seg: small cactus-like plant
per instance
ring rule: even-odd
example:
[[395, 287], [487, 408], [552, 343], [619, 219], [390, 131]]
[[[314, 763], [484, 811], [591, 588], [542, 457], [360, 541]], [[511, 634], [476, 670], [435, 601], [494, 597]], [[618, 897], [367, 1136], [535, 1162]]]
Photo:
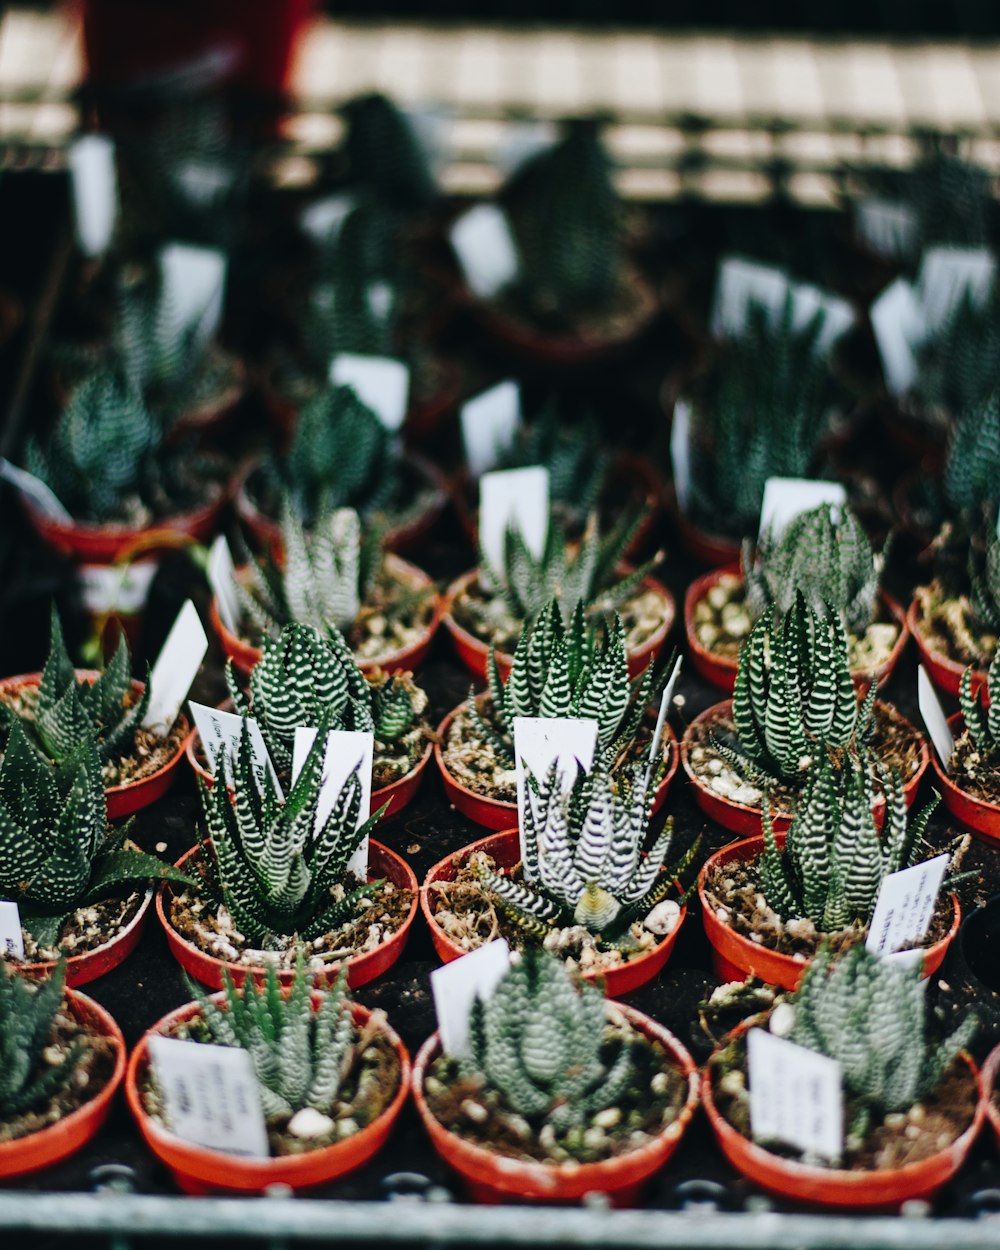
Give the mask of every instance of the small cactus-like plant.
[[359, 824], [361, 782], [357, 772], [352, 773], [324, 820], [317, 820], [326, 737], [321, 727], [300, 773], [283, 802], [267, 769], [259, 779], [255, 770], [248, 729], [245, 723], [237, 749], [225, 755], [221, 771], [235, 797], [228, 795], [226, 784], [208, 788], [199, 780], [206, 829], [200, 843], [206, 874], [202, 885], [216, 905], [224, 905], [241, 933], [256, 949], [281, 950], [292, 934], [307, 942], [328, 933], [353, 914], [358, 901], [380, 889], [382, 881], [368, 882], [346, 890], [338, 901], [330, 889], [345, 882], [349, 861], [385, 808]]
[[871, 766], [864, 752], [858, 762], [847, 759], [838, 771], [825, 754], [809, 768], [804, 789], [793, 816], [784, 851], [777, 849], [767, 800], [763, 808], [764, 851], [760, 863], [761, 888], [770, 907], [785, 920], [809, 918], [820, 933], [835, 933], [853, 924], [868, 925], [882, 881], [889, 874], [910, 866], [915, 860], [922, 836], [940, 796], [935, 796], [912, 821], [908, 819], [907, 806], [899, 776], [883, 778], [887, 811], [881, 833], [872, 812], [873, 791]]
[[949, 440], [942, 481], [944, 500], [953, 512], [972, 517], [984, 509], [995, 516], [1000, 498], [1000, 393], [993, 391], [979, 403], [955, 413], [949, 428]]
[[804, 974], [802, 982], [790, 1001], [795, 1015], [789, 1040], [835, 1060], [841, 1067], [844, 1089], [854, 1112], [847, 1131], [856, 1138], [863, 1138], [874, 1116], [906, 1111], [932, 1094], [976, 1031], [977, 1019], [970, 1014], [949, 1037], [935, 1044], [930, 1039], [927, 1001], [919, 966], [899, 966], [870, 953], [862, 943], [835, 957], [827, 948], [821, 949]]
[[982, 688], [973, 694], [972, 686], [973, 666], [966, 668], [962, 675], [959, 691], [960, 708], [968, 734], [977, 751], [988, 759], [994, 761], [1000, 760], [1000, 692], [1000, 676], [1000, 647], [991, 661], [985, 690], [992, 696], [988, 706], [984, 706]]
[[592, 1114], [616, 1105], [634, 1078], [634, 1063], [629, 1045], [620, 1037], [612, 1048], [607, 1045], [607, 1021], [603, 991], [597, 986], [575, 981], [559, 960], [530, 946], [510, 968], [487, 1001], [475, 1000], [471, 1011], [469, 1068], [501, 1095], [508, 1108], [538, 1127], [548, 1124], [557, 1133], [585, 1124]]
[[873, 619], [884, 555], [873, 552], [862, 524], [850, 509], [824, 504], [795, 516], [779, 535], [770, 530], [761, 535], [757, 548], [758, 564], [754, 562], [750, 540], [743, 540], [743, 571], [749, 609], [754, 619], [772, 607], [782, 614], [789, 613], [799, 593], [816, 615], [823, 615], [829, 606], [837, 611], [850, 634], [861, 637]]
[[27, 979], [0, 963], [0, 1121], [8, 1122], [31, 1111], [39, 1111], [71, 1080], [86, 1052], [86, 1042], [80, 1038], [70, 1044], [58, 1062], [53, 1063], [46, 1052], [52, 1042], [55, 1020], [63, 1000], [66, 964], [61, 959], [52, 975], [40, 981]]
[[548, 403], [539, 418], [523, 428], [520, 435], [502, 457], [500, 467], [511, 468], [541, 465], [547, 468], [549, 475], [549, 495], [553, 504], [575, 522], [582, 523], [596, 508], [609, 470], [610, 458], [606, 450], [602, 447], [596, 422], [592, 419], [577, 425], [560, 424], [555, 403]]
[[969, 563], [969, 573], [971, 586], [970, 601], [971, 624], [982, 631], [1000, 635], [1000, 539], [991, 538], [983, 557], [979, 558], [974, 548], [970, 550]]
[[370, 193], [404, 213], [420, 212], [428, 208], [437, 197], [437, 188], [427, 157], [411, 122], [386, 95], [372, 93], [352, 99], [344, 108], [347, 125], [345, 148], [352, 181]]
[[950, 318], [917, 352], [918, 375], [912, 393], [929, 412], [941, 414], [950, 421], [962, 418], [964, 414], [987, 403], [995, 390], [1000, 358], [1000, 329], [997, 325], [997, 303], [995, 297], [980, 307], [968, 293], [959, 302]]

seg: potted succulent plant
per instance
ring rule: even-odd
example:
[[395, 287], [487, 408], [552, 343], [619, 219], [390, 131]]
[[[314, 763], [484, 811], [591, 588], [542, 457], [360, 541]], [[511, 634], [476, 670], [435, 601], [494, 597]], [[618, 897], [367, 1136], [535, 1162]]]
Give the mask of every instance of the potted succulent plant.
[[101, 762], [95, 740], [85, 737], [70, 756], [54, 765], [30, 743], [19, 720], [11, 724], [0, 766], [0, 807], [4, 852], [0, 859], [0, 899], [18, 904], [25, 956], [6, 956], [30, 975], [46, 974], [62, 954], [67, 955], [67, 983], [81, 985], [118, 966], [137, 945], [151, 901], [149, 882], [161, 878], [187, 883], [188, 878], [153, 855], [142, 852], [127, 840], [128, 825], [108, 830]]
[[39, 981], [29, 980], [8, 967], [0, 966], [0, 1045], [4, 1076], [0, 1093], [0, 1178], [7, 1180], [34, 1172], [64, 1160], [87, 1144], [102, 1127], [125, 1071], [125, 1042], [117, 1025], [105, 1010], [86, 996], [64, 988], [66, 967], [61, 959], [51, 976]]
[[489, 656], [494, 653], [501, 677], [506, 677], [513, 661], [513, 652], [526, 624], [531, 624], [556, 594], [565, 618], [580, 600], [587, 616], [607, 619], [617, 612], [624, 626], [630, 676], [638, 674], [656, 659], [674, 619], [674, 602], [667, 588], [649, 575], [658, 562], [656, 558], [633, 570], [621, 561], [642, 518], [626, 516], [603, 536], [592, 517], [579, 544], [569, 542], [555, 518], [550, 514], [544, 549], [536, 559], [515, 525], [505, 530], [503, 568], [493, 568], [481, 546], [479, 567], [455, 580], [446, 593], [443, 621], [465, 666], [481, 681], [487, 678]]
[[790, 611], [798, 591], [817, 613], [829, 605], [839, 613], [848, 631], [849, 663], [854, 682], [867, 686], [872, 680], [884, 682], [891, 673], [907, 641], [904, 610], [879, 587], [886, 552], [874, 553], [856, 515], [849, 509], [824, 504], [795, 516], [779, 534], [768, 528], [757, 543], [756, 560], [751, 542], [744, 539], [741, 576], [726, 569], [714, 571], [690, 583], [685, 599], [685, 626], [693, 664], [702, 677], [730, 692], [735, 685], [739, 651], [755, 621], [764, 612], [776, 607], [782, 614]]
[[[872, 770], [864, 755], [857, 763], [847, 762], [836, 772], [828, 757], [821, 757], [807, 770], [806, 787], [787, 832], [787, 840], [776, 835], [766, 801], [763, 814], [763, 835], [726, 846], [705, 861], [698, 879], [704, 926], [713, 948], [713, 963], [718, 975], [729, 981], [750, 976], [793, 990], [822, 942], [835, 941], [838, 948], [864, 940], [883, 878], [917, 861], [921, 839], [937, 797], [910, 822], [899, 777], [885, 778], [886, 810], [881, 836], [872, 809]], [[924, 943], [923, 975], [937, 970], [958, 927], [961, 913], [955, 895], [940, 899]]]
[[[269, 966], [263, 987], [248, 979], [237, 989], [227, 973], [223, 992], [208, 998], [198, 991], [198, 999], [170, 1013], [146, 1033], [130, 1057], [125, 1089], [129, 1107], [149, 1148], [167, 1167], [183, 1192], [191, 1194], [260, 1192], [276, 1183], [302, 1189], [338, 1178], [366, 1163], [385, 1143], [408, 1095], [410, 1056], [383, 1014], [351, 1002], [345, 969], [327, 989], [314, 991], [300, 950], [291, 983], [282, 987], [275, 969]], [[169, 1113], [150, 1058], [150, 1038], [156, 1035], [241, 1049], [249, 1054], [267, 1130], [269, 1156], [263, 1160], [189, 1143], [171, 1131]]]
[[874, 757], [903, 776], [906, 796], [911, 798], [928, 763], [928, 750], [922, 735], [891, 705], [875, 701], [875, 684], [860, 703], [849, 668], [847, 631], [839, 617], [832, 610], [818, 616], [800, 594], [784, 618], [769, 610], [756, 621], [741, 652], [733, 699], [713, 706], [690, 722], [681, 742], [681, 759], [699, 805], [714, 820], [737, 833], [750, 834], [759, 831], [762, 796], [768, 792], [776, 829], [786, 829], [809, 764], [821, 753], [833, 751], [841, 755], [856, 755], [860, 743], [867, 742]]
[[189, 730], [183, 714], [167, 729], [142, 725], [152, 693], [148, 673], [145, 684], [131, 679], [131, 658], [124, 636], [103, 672], [75, 670], [67, 652], [57, 610], [52, 606], [49, 654], [42, 672], [0, 679], [0, 744], [6, 738], [13, 720], [19, 720], [28, 739], [45, 758], [59, 762], [72, 756], [84, 740], [96, 739], [106, 794], [108, 819], [127, 816], [160, 798], [172, 785]]
[[528, 948], [507, 973], [486, 1002], [477, 999], [472, 1008], [469, 1058], [444, 1054], [437, 1032], [423, 1045], [414, 1064], [413, 1091], [420, 1116], [440, 1157], [461, 1175], [472, 1197], [480, 1201], [577, 1201], [589, 1192], [603, 1192], [616, 1207], [635, 1203], [645, 1182], [673, 1155], [697, 1105], [697, 1071], [688, 1052], [666, 1029], [636, 1010], [604, 999], [597, 987], [578, 982], [552, 957]]
[[841, 1067], [846, 1132], [840, 1159], [824, 1160], [753, 1138], [749, 1103], [746, 1035], [753, 1022], [743, 1023], [713, 1055], [702, 1079], [702, 1098], [719, 1146], [736, 1169], [750, 1181], [794, 1201], [827, 1207], [896, 1209], [909, 1198], [928, 1199], [960, 1169], [980, 1127], [984, 1115], [979, 1071], [964, 1050], [976, 1027], [972, 1015], [945, 1041], [932, 1041], [927, 1001], [916, 968], [895, 966], [857, 945], [837, 959], [826, 948], [817, 956], [796, 994], [770, 1014], [770, 1031], [836, 1061]]
[[991, 663], [987, 680], [975, 693], [973, 687], [974, 669], [965, 669], [959, 691], [961, 712], [950, 718], [948, 723], [955, 741], [948, 763], [944, 767], [935, 752], [933, 762], [946, 808], [960, 823], [992, 841], [1000, 841], [1000, 701], [987, 700], [990, 689], [1000, 688], [1000, 652], [996, 652]]
[[[488, 690], [479, 696], [473, 694], [446, 716], [438, 729], [435, 756], [449, 801], [471, 821], [499, 831], [517, 823], [513, 721], [516, 716], [593, 717], [598, 721], [597, 751], [615, 776], [647, 748], [652, 731], [647, 719], [661, 692], [665, 678], [655, 678], [652, 664], [638, 677], [630, 680], [623, 626], [617, 616], [611, 629], [587, 619], [579, 601], [568, 624], [564, 625], [558, 600], [552, 600], [520, 636], [508, 679], [504, 682], [494, 653], [487, 658]], [[676, 741], [666, 725], [661, 753], [665, 770], [654, 795], [654, 812], [661, 806], [678, 764]]]
[[177, 862], [193, 879], [181, 889], [164, 888], [157, 896], [156, 909], [174, 956], [189, 973], [212, 988], [221, 988], [226, 970], [238, 984], [249, 975], [261, 979], [265, 967], [277, 966], [283, 984], [292, 980], [296, 943], [310, 944], [309, 969], [328, 979], [344, 964], [355, 987], [383, 973], [400, 956], [417, 910], [417, 881], [404, 860], [377, 841], [369, 841], [367, 881], [358, 878], [350, 862], [378, 820], [379, 812], [361, 821], [362, 784], [356, 768], [326, 813], [319, 813], [326, 734], [318, 732], [303, 767], [283, 802], [269, 771], [256, 769], [248, 727], [244, 724], [237, 749], [224, 755], [227, 786], [199, 783], [205, 824], [198, 843]]
[[[226, 680], [231, 696], [228, 706], [242, 716], [255, 718], [282, 786], [290, 785], [295, 729], [323, 725], [329, 730], [371, 730], [375, 735], [372, 806], [379, 810], [385, 805], [385, 816], [398, 814], [415, 795], [432, 751], [430, 723], [426, 720], [427, 696], [407, 672], [389, 674], [376, 670], [366, 675], [359, 670], [341, 633], [332, 625], [322, 634], [309, 625], [287, 624], [276, 639], [265, 635], [262, 657], [250, 673], [249, 690], [245, 692], [230, 661], [226, 667]], [[187, 738], [186, 751], [193, 770], [210, 786], [213, 779], [196, 729]]]
[[236, 570], [235, 587], [242, 613], [240, 633], [235, 635], [224, 625], [214, 599], [209, 616], [227, 655], [241, 671], [250, 672], [261, 657], [263, 637], [277, 635], [290, 621], [310, 626], [323, 634], [331, 624], [342, 630], [362, 671], [380, 668], [390, 672], [414, 670], [427, 653], [440, 619], [440, 607], [434, 586], [427, 574], [397, 556], [382, 551], [379, 534], [369, 527], [364, 533], [357, 513], [349, 508], [321, 511], [309, 533], [286, 502], [282, 522], [282, 563], [267, 555]]
[[669, 897], [697, 855], [698, 841], [675, 865], [666, 865], [674, 830], [671, 818], [655, 837], [651, 832], [653, 797], [660, 771], [642, 759], [614, 782], [605, 766], [597, 759], [589, 775], [580, 771], [568, 791], [554, 762], [546, 778], [527, 777], [528, 795], [520, 835], [517, 827], [485, 838], [440, 861], [427, 876], [421, 890], [421, 905], [438, 953], [447, 962], [501, 934], [513, 945], [541, 944], [581, 970], [587, 979], [603, 978], [607, 993], [616, 996], [640, 987], [658, 973], [670, 956], [686, 912], [683, 903]]

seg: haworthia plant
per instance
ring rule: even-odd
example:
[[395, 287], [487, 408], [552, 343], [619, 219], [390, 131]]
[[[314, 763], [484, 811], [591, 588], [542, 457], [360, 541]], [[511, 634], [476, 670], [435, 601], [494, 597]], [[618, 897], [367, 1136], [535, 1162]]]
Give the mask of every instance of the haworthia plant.
[[54, 1063], [49, 1049], [53, 1042], [56, 1017], [63, 1000], [65, 977], [65, 962], [61, 960], [50, 977], [30, 980], [0, 962], [0, 1121], [7, 1122], [32, 1111], [41, 1112], [55, 1095], [71, 1081], [88, 1049], [83, 1039], [74, 1040]]
[[983, 510], [995, 517], [1000, 497], [1000, 394], [993, 390], [978, 403], [957, 411], [949, 427], [949, 440], [942, 482], [945, 500], [952, 511], [973, 516]]
[[995, 389], [1000, 363], [1000, 330], [997, 325], [997, 303], [995, 297], [980, 306], [966, 293], [944, 326], [918, 350], [918, 375], [913, 392], [929, 410], [942, 414], [948, 419], [955, 419], [987, 402]]
[[1000, 635], [1000, 538], [990, 538], [984, 557], [980, 559], [974, 549], [970, 550], [969, 561], [969, 574], [971, 586], [970, 601], [972, 621], [975, 626], [994, 635]]
[[437, 196], [437, 190], [431, 167], [412, 122], [386, 95], [373, 93], [350, 100], [344, 109], [347, 123], [345, 150], [352, 180], [366, 190], [403, 212], [419, 212], [429, 207]]
[[980, 689], [973, 695], [972, 682], [974, 669], [971, 665], [962, 674], [959, 691], [960, 707], [965, 725], [974, 746], [988, 760], [995, 761], [1000, 753], [1000, 648], [998, 648], [990, 664], [985, 690], [990, 697], [989, 706], [984, 706], [984, 691]]
[[510, 468], [542, 465], [549, 471], [549, 499], [574, 519], [583, 520], [597, 507], [600, 494], [607, 478], [610, 462], [609, 454], [602, 446], [596, 421], [592, 418], [573, 425], [560, 423], [556, 403], [550, 401], [537, 419], [526, 425], [510, 447], [501, 457], [500, 468]]

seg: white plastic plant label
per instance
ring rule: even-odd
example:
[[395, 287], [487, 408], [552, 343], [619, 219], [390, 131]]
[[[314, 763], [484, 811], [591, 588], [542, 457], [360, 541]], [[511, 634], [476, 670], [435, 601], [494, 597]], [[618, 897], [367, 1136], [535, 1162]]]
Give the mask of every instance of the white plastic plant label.
[[954, 737], [936, 691], [922, 664], [918, 668], [918, 706], [929, 735], [943, 767], [947, 770], [954, 748]]
[[207, 567], [207, 577], [215, 598], [220, 617], [224, 625], [233, 633], [237, 633], [240, 615], [239, 600], [236, 590], [235, 569], [231, 552], [226, 537], [221, 534], [216, 537], [210, 549]]
[[900, 278], [891, 284], [872, 304], [869, 315], [881, 362], [886, 387], [890, 394], [898, 397], [908, 391], [916, 381], [918, 373], [916, 350], [925, 338], [926, 330], [924, 316], [914, 288], [907, 280]]
[[151, 694], [147, 710], [142, 722], [145, 727], [168, 730], [175, 722], [208, 649], [208, 639], [194, 604], [189, 599], [181, 609], [166, 639], [150, 675]]
[[403, 112], [418, 145], [424, 152], [427, 162], [435, 178], [440, 178], [448, 162], [451, 144], [451, 130], [455, 117], [454, 108], [437, 103], [408, 106]]
[[679, 655], [676, 660], [670, 675], [664, 688], [652, 739], [649, 748], [649, 761], [646, 773], [646, 783], [648, 787], [654, 764], [662, 750], [662, 741], [665, 727], [673, 694], [682, 666], [683, 657]]
[[910, 948], [921, 942], [926, 935], [932, 919], [938, 896], [951, 856], [943, 854], [918, 864], [887, 875], [881, 883], [866, 940], [867, 949], [878, 956]]
[[152, 582], [159, 567], [158, 560], [144, 560], [132, 564], [114, 565], [79, 565], [76, 570], [81, 599], [86, 610], [95, 615], [114, 613], [124, 616], [135, 615], [144, 609]]
[[453, 223], [450, 232], [450, 239], [469, 286], [475, 295], [482, 299], [490, 299], [517, 277], [519, 266], [517, 249], [507, 218], [500, 208], [492, 204], [480, 204], [468, 210]]
[[160, 257], [164, 307], [173, 322], [173, 328], [182, 332], [193, 332], [194, 343], [201, 345], [211, 339], [217, 329], [221, 319], [228, 264], [226, 256], [220, 249], [179, 243], [170, 243], [161, 248]]
[[466, 460], [471, 478], [477, 479], [487, 472], [494, 469], [502, 457], [514, 444], [521, 422], [520, 393], [517, 384], [511, 380], [505, 380], [481, 393], [463, 405], [460, 411], [461, 430]]
[[912, 255], [917, 248], [919, 224], [917, 216], [913, 209], [904, 203], [879, 197], [870, 197], [855, 202], [855, 227], [857, 238], [876, 255], [888, 260], [895, 260]]
[[838, 1160], [843, 1150], [844, 1124], [842, 1078], [840, 1065], [834, 1060], [760, 1028], [753, 1028], [747, 1035], [751, 1130], [754, 1140], [762, 1143], [783, 1142], [831, 1161]]
[[406, 415], [409, 391], [409, 368], [402, 362], [392, 358], [350, 353], [337, 353], [330, 364], [330, 380], [335, 385], [344, 385], [352, 387], [360, 400], [376, 414], [386, 429], [395, 434], [402, 426]]
[[982, 307], [989, 298], [996, 272], [996, 260], [988, 248], [964, 248], [940, 245], [926, 249], [923, 254], [917, 280], [917, 294], [923, 313], [924, 323], [928, 334], [936, 334], [950, 319], [967, 295], [976, 306]]
[[249, 1053], [243, 1049], [152, 1035], [148, 1043], [156, 1083], [164, 1101], [166, 1118], [173, 1133], [187, 1142], [207, 1148], [247, 1157], [266, 1158], [269, 1154], [267, 1133], [256, 1079]]
[[23, 936], [18, 906], [16, 902], [10, 901], [0, 901], [0, 953], [19, 959], [24, 959]]
[[[361, 799], [358, 816], [358, 827], [371, 815], [371, 805], [374, 737], [372, 732], [330, 731], [327, 738], [316, 818], [317, 827], [327, 820], [334, 807], [337, 797], [352, 773], [357, 770], [361, 786]], [[313, 727], [300, 727], [295, 730], [293, 745], [292, 778], [294, 783], [302, 769], [316, 736], [317, 729]], [[347, 868], [362, 880], [366, 880], [368, 868], [368, 837], [366, 836], [348, 863]]]
[[35, 509], [46, 517], [61, 522], [72, 522], [71, 515], [48, 485], [32, 474], [14, 465], [4, 458], [0, 456], [0, 479], [5, 480], [22, 494]]
[[458, 1059], [470, 1057], [470, 1018], [475, 999], [488, 1000], [510, 967], [510, 950], [504, 938], [498, 938], [434, 970], [429, 974], [443, 1052]]
[[549, 471], [540, 465], [524, 468], [489, 472], [480, 477], [479, 541], [488, 562], [496, 570], [504, 570], [504, 547], [506, 531], [512, 526], [518, 529], [529, 551], [538, 558], [545, 548], [549, 518]]
[[355, 196], [348, 194], [336, 194], [316, 201], [305, 208], [300, 215], [300, 225], [304, 232], [317, 244], [330, 244], [335, 242], [345, 221], [356, 205]]
[[797, 515], [825, 504], [843, 507], [847, 504], [846, 490], [841, 483], [795, 478], [772, 477], [766, 480], [762, 503], [759, 530], [761, 535], [770, 529], [777, 537]]
[[834, 296], [811, 284], [789, 283], [793, 302], [792, 325], [796, 331], [804, 330], [818, 313], [823, 312], [824, 321], [814, 346], [814, 354], [821, 358], [827, 356], [837, 342], [855, 323], [856, 319], [854, 311], [849, 302], [839, 297]]
[[720, 261], [710, 325], [713, 336], [717, 338], [737, 338], [745, 332], [751, 304], [763, 305], [772, 321], [780, 316], [787, 296], [789, 281], [787, 274], [777, 267], [762, 264], [736, 256], [729, 256]]
[[687, 512], [690, 499], [691, 476], [690, 461], [691, 409], [687, 400], [679, 399], [675, 402], [670, 437], [670, 453], [675, 494], [679, 511], [683, 516]]
[[252, 765], [259, 783], [262, 787], [264, 771], [269, 773], [279, 798], [284, 797], [274, 766], [263, 739], [258, 722], [252, 718], [242, 718], [238, 714], [210, 707], [190, 700], [189, 705], [211, 772], [218, 775], [225, 753], [234, 754], [241, 738], [243, 724], [247, 724], [252, 760]]
[[572, 718], [514, 717], [513, 728], [519, 829], [521, 833], [522, 858], [524, 849], [523, 840], [525, 806], [529, 799], [526, 769], [541, 783], [555, 761], [563, 789], [568, 791], [575, 781], [580, 765], [587, 773], [592, 768], [597, 739], [598, 722], [592, 719]]
[[104, 254], [109, 248], [118, 218], [119, 200], [114, 141], [106, 135], [90, 134], [76, 139], [68, 149], [68, 162], [76, 239], [81, 252], [89, 258]]

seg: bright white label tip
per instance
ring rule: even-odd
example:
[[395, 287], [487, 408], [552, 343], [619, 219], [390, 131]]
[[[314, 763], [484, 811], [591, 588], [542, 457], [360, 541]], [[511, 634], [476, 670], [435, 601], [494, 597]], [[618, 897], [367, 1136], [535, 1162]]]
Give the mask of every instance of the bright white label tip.
[[409, 391], [409, 368], [402, 362], [393, 358], [349, 353], [338, 353], [333, 359], [330, 368], [330, 380], [335, 385], [344, 385], [352, 387], [360, 400], [376, 414], [387, 430], [397, 432], [402, 426], [406, 415]]
[[460, 412], [462, 438], [470, 475], [475, 479], [495, 468], [504, 454], [514, 445], [521, 422], [520, 393], [515, 381], [506, 380], [481, 393], [463, 405]]
[[506, 940], [498, 938], [432, 971], [430, 978], [443, 1051], [453, 1057], [464, 1058], [469, 1056], [470, 1015], [475, 999], [487, 1001], [510, 968], [510, 952]]
[[844, 1134], [842, 1076], [840, 1066], [836, 1061], [760, 1028], [753, 1028], [747, 1035], [751, 1127], [754, 1140], [763, 1143], [782, 1142], [835, 1162], [842, 1153]]
[[208, 649], [208, 639], [194, 604], [189, 600], [182, 606], [151, 672], [150, 681], [151, 692], [149, 704], [142, 723], [146, 727], [168, 730], [175, 722]]

